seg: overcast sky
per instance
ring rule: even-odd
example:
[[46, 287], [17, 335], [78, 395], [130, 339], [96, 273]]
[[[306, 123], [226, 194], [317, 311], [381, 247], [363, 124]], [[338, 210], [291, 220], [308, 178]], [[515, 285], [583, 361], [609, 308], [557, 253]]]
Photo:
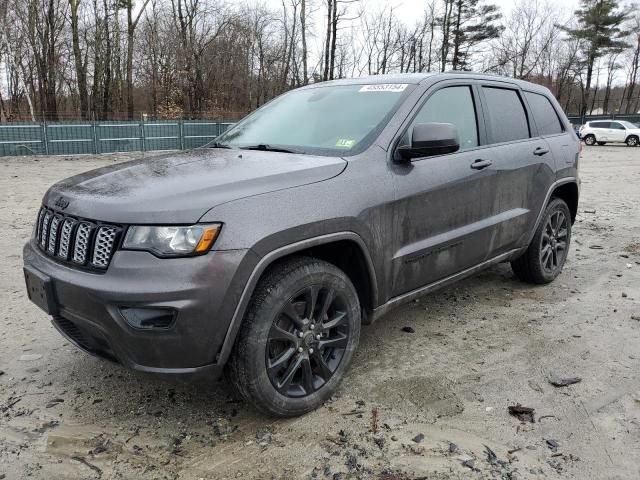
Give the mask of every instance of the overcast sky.
[[[424, 9], [427, 4], [427, 0], [360, 0], [360, 5], [377, 10], [387, 5], [392, 5], [399, 18], [409, 25], [412, 25], [421, 15]], [[504, 15], [507, 15], [515, 1], [513, 0], [485, 0], [485, 3], [490, 3], [498, 5], [502, 10]], [[571, 11], [575, 9], [580, 1], [576, 0], [554, 0], [552, 5], [560, 6], [564, 9]], [[265, 0], [266, 4], [278, 9], [282, 8], [282, 0]], [[324, 3], [323, 0], [311, 0], [312, 4], [319, 5]], [[324, 13], [317, 12], [316, 17], [324, 17]]]

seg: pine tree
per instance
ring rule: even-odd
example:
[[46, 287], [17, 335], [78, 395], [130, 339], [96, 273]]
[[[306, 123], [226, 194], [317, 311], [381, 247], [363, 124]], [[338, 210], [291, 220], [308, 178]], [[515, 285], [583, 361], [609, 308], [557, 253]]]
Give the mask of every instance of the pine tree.
[[626, 11], [620, 10], [617, 0], [581, 0], [581, 7], [575, 13], [578, 23], [576, 28], [560, 26], [566, 32], [571, 40], [578, 40], [582, 46], [583, 61], [586, 68], [586, 79], [581, 102], [581, 115], [585, 115], [589, 101], [594, 64], [597, 59], [611, 52], [628, 46], [623, 40], [625, 33], [621, 27], [628, 15]]
[[449, 59], [449, 55], [451, 51], [451, 66], [453, 70], [465, 70], [469, 68], [468, 58], [471, 49], [476, 45], [486, 40], [497, 38], [500, 34], [502, 28], [495, 23], [502, 17], [499, 8], [495, 5], [485, 4], [480, 0], [445, 0], [445, 8], [442, 22], [443, 34], [442, 57], [442, 71], [444, 71]]

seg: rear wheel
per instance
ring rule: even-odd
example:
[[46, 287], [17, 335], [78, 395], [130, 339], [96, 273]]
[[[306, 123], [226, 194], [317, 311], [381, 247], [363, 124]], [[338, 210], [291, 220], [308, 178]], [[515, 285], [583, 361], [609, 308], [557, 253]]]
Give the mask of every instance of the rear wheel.
[[591, 146], [593, 146], [596, 142], [595, 136], [593, 134], [589, 134], [584, 137], [584, 141], [586, 145]]
[[241, 395], [263, 413], [274, 416], [285, 417], [304, 414], [320, 406], [334, 393], [350, 363], [359, 341], [361, 313], [357, 292], [346, 274], [330, 263], [307, 257], [298, 257], [276, 265], [260, 280], [244, 319], [227, 373], [232, 383]]
[[637, 136], [633, 135], [632, 135], [628, 137], [625, 142], [628, 145], [626, 146], [633, 147], [638, 146], [639, 142], [639, 138]]
[[522, 256], [511, 262], [512, 269], [519, 279], [526, 282], [538, 284], [544, 284], [553, 281], [561, 272], [567, 257], [571, 234], [571, 215], [568, 206], [562, 199], [554, 198], [548, 205], [540, 223], [528, 248]]

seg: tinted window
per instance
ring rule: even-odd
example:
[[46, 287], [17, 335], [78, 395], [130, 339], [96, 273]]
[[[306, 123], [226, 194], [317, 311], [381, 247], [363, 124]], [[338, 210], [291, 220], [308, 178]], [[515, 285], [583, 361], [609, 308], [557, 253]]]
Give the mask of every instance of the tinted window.
[[539, 135], [549, 135], [561, 133], [563, 132], [563, 127], [554, 108], [548, 98], [543, 95], [530, 92], [525, 92], [525, 95], [530, 107], [537, 126]]
[[409, 145], [414, 124], [431, 122], [452, 124], [457, 127], [461, 150], [478, 146], [478, 133], [475, 108], [471, 88], [467, 86], [447, 87], [439, 90], [429, 97], [413, 121], [402, 140], [402, 144]]
[[591, 128], [610, 128], [610, 123], [612, 122], [606, 122], [600, 121], [598, 122], [590, 122], [590, 124], [589, 124]]
[[494, 143], [499, 143], [529, 138], [529, 128], [526, 113], [518, 92], [514, 90], [490, 87], [483, 87], [486, 100], [489, 117], [489, 122], [491, 129]]
[[611, 124], [610, 128], [614, 129], [625, 130], [625, 127], [619, 123], [617, 122], [611, 122]]

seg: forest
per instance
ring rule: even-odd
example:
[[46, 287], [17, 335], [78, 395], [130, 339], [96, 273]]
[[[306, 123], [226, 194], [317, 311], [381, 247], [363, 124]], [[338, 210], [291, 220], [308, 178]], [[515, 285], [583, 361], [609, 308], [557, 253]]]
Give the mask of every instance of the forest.
[[392, 3], [373, 5], [365, 0], [284, 0], [271, 2], [218, 0], [0, 0], [0, 122], [72, 120], [210, 118], [235, 120], [287, 90], [307, 84], [340, 78], [393, 73], [462, 70], [478, 71], [526, 79], [549, 87], [568, 114], [635, 113], [640, 110], [640, 3], [624, 4], [615, 0], [583, 0], [572, 10], [550, 0], [516, 0], [509, 11], [503, 11], [489, 0], [425, 0], [410, 24], [400, 18]]

